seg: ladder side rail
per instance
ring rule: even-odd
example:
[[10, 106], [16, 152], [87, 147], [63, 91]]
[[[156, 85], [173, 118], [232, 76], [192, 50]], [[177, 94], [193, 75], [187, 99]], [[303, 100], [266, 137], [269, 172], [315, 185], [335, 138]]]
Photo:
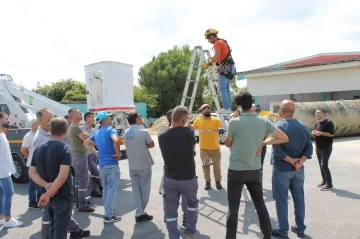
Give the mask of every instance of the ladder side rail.
[[187, 94], [188, 94], [189, 87], [191, 80], [192, 73], [193, 71], [194, 63], [196, 58], [197, 52], [197, 48], [195, 48], [192, 53], [191, 59], [190, 66], [186, 80], [185, 86], [182, 97], [181, 104], [179, 105], [184, 106], [186, 102], [186, 99], [188, 98]]
[[[217, 92], [215, 88], [215, 85], [213, 76], [210, 71], [214, 71], [213, 66], [211, 66], [212, 69], [209, 69], [209, 68], [205, 70], [208, 80], [209, 88], [210, 86], [212, 96], [215, 103], [216, 108], [219, 115], [220, 115], [219, 117], [221, 121], [223, 129], [226, 131], [227, 129], [226, 125], [225, 120], [222, 113], [221, 112], [221, 107], [219, 101]], [[210, 53], [211, 52], [207, 51], [206, 52], [207, 59], [211, 58], [210, 57]], [[204, 60], [205, 58], [205, 52], [202, 53]]]
[[201, 55], [198, 63], [198, 67], [195, 80], [192, 94], [191, 99], [191, 100], [189, 108], [189, 112], [192, 112], [193, 107], [195, 100], [196, 95], [198, 87], [198, 83], [199, 85], [202, 69], [202, 62], [203, 62], [201, 58]]
[[[216, 77], [218, 73], [216, 71], [216, 67], [214, 66], [210, 67], [209, 67], [212, 78], [215, 83], [214, 85], [218, 88], [218, 78]], [[211, 57], [210, 51], [208, 50], [204, 50], [204, 52], [208, 59], [212, 58]]]

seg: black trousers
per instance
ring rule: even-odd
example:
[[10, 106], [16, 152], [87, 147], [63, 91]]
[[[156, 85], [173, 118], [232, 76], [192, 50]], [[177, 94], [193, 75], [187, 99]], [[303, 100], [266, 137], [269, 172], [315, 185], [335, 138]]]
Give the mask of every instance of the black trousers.
[[261, 169], [257, 170], [237, 171], [232, 170], [228, 169], [228, 182], [227, 186], [228, 200], [229, 207], [226, 224], [226, 239], [235, 239], [237, 230], [238, 222], [238, 214], [240, 203], [240, 201], [242, 190], [245, 183], [254, 203], [258, 216], [260, 224], [260, 229], [264, 236], [263, 239], [271, 239], [271, 233], [272, 229], [268, 211], [265, 204], [263, 197], [262, 178], [262, 173]]
[[316, 152], [319, 164], [322, 177], [322, 181], [326, 183], [327, 185], [332, 186], [332, 180], [331, 173], [328, 166], [330, 157], [332, 152], [332, 147], [328, 147], [330, 148], [322, 149], [316, 148]]
[[49, 229], [50, 239], [66, 239], [67, 237], [67, 233], [69, 225], [71, 218], [73, 206], [73, 201], [72, 196], [68, 198], [53, 197], [50, 201], [49, 204], [45, 206], [44, 210], [48, 212], [50, 220], [49, 227]]

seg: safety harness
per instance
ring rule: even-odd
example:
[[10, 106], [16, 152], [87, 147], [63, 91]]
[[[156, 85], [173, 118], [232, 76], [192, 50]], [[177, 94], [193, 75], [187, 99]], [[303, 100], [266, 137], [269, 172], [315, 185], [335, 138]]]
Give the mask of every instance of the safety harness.
[[231, 72], [229, 72], [226, 70], [226, 66], [229, 65], [234, 65], [235, 63], [232, 57], [231, 52], [232, 50], [228, 44], [226, 40], [222, 39], [218, 39], [216, 40], [221, 40], [226, 43], [227, 46], [229, 51], [225, 58], [221, 61], [216, 63], [217, 67], [218, 65], [217, 71], [218, 73], [223, 75], [227, 78], [231, 80], [233, 79], [235, 75]]

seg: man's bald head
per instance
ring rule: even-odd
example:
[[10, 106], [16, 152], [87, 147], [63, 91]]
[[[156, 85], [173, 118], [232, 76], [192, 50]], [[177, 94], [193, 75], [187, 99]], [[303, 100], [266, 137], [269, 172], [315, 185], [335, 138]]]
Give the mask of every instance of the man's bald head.
[[48, 109], [46, 108], [44, 108], [35, 113], [41, 127], [46, 130], [49, 130], [50, 126], [50, 122], [51, 120], [54, 116], [52, 112]]
[[295, 107], [296, 109], [295, 103], [291, 100], [283, 100], [280, 104], [280, 112], [279, 110], [280, 117], [284, 118], [288, 118], [293, 116], [295, 112]]

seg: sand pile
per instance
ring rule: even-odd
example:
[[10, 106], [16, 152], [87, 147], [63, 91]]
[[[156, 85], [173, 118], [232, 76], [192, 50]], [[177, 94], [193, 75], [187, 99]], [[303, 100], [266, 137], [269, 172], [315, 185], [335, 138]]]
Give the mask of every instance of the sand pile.
[[[164, 116], [166, 115], [162, 116], [155, 121], [151, 128], [148, 129], [148, 132], [151, 134], [156, 134], [162, 130], [162, 129], [167, 128], [169, 124], [166, 116]], [[190, 119], [192, 119], [200, 115], [196, 114], [191, 114], [190, 117]]]
[[148, 129], [148, 132], [154, 134], [156, 134], [163, 129], [168, 127], [169, 124], [166, 116], [164, 116], [166, 115], [162, 116], [155, 121], [151, 128]]
[[274, 124], [275, 124], [279, 121], [281, 120], [281, 119], [278, 114], [277, 114], [272, 113], [268, 115], [267, 118], [267, 119], [273, 123]]

